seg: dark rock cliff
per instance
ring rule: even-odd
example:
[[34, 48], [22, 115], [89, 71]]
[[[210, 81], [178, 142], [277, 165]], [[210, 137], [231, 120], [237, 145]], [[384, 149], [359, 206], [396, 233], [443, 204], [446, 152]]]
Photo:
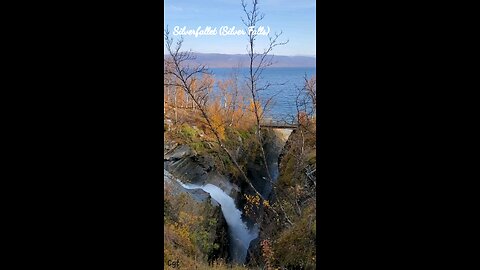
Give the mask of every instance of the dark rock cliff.
[[215, 229], [216, 235], [215, 243], [219, 244], [219, 248], [213, 251], [213, 253], [209, 255], [208, 261], [210, 262], [222, 258], [229, 259], [229, 247], [228, 226], [224, 216], [222, 212], [220, 207], [216, 207], [213, 218], [214, 218], [218, 221]]
[[175, 148], [168, 154], [164, 156], [164, 168], [170, 173], [182, 181], [188, 183], [192, 183], [202, 185], [208, 183], [212, 184], [222, 189], [222, 190], [236, 201], [239, 193], [240, 193], [240, 188], [234, 184], [225, 176], [221, 175], [215, 171], [213, 157], [199, 155], [193, 150], [186, 145], [182, 145]]
[[[290, 135], [295, 133], [295, 129], [293, 132], [286, 134], [279, 134], [275, 132], [271, 132], [269, 133], [266, 141], [268, 142], [265, 146], [265, 148], [268, 164], [275, 183], [282, 170], [280, 166], [283, 156], [290, 147], [291, 142], [289, 141]], [[267, 236], [271, 234], [272, 227], [276, 225], [272, 222], [275, 218], [271, 212], [259, 210], [263, 212], [257, 214], [261, 216], [259, 236], [251, 242], [248, 249], [246, 261], [247, 265], [254, 266], [263, 264], [260, 242], [263, 239], [267, 238]], [[270, 192], [265, 194], [269, 200], [273, 202], [276, 199], [273, 192], [271, 192], [272, 186], [267, 184], [264, 186], [268, 187]]]

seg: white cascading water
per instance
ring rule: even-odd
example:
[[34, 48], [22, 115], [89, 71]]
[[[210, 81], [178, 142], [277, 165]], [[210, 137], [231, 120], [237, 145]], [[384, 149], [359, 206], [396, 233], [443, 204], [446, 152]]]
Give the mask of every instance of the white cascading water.
[[250, 242], [258, 236], [258, 228], [257, 223], [250, 231], [241, 218], [241, 211], [237, 209], [234, 200], [223, 191], [223, 190], [216, 186], [211, 184], [206, 184], [202, 186], [188, 183], [186, 185], [176, 178], [174, 179], [186, 189], [201, 189], [210, 194], [211, 197], [221, 205], [221, 209], [228, 225], [230, 241], [230, 253], [233, 262], [240, 263], [244, 263], [246, 258], [247, 252]]

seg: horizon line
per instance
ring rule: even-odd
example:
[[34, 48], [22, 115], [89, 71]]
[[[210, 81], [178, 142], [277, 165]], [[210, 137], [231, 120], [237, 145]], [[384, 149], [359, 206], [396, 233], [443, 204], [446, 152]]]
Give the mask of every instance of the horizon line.
[[[191, 51], [191, 53], [200, 54], [212, 54], [229, 55], [249, 55], [246, 53], [226, 53], [208, 52], [201, 52]], [[300, 54], [291, 55], [281, 54], [271, 54], [269, 55], [278, 56], [296, 57], [312, 57], [316, 58], [316, 55]], [[168, 55], [168, 53], [164, 53], [164, 55]]]

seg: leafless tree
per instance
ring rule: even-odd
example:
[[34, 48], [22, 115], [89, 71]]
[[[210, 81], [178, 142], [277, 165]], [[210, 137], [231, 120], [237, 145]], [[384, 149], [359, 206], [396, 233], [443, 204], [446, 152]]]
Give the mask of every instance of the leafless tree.
[[[165, 90], [164, 97], [164, 113], [166, 113], [166, 108], [168, 107], [172, 107], [174, 111], [174, 121], [176, 124], [178, 120], [176, 98], [177, 94], [176, 93], [176, 88], [174, 82], [175, 81], [174, 77], [169, 74], [168, 72], [172, 67], [169, 61], [164, 60], [164, 92]], [[172, 103], [170, 102], [171, 96], [173, 97], [173, 101]]]
[[199, 80], [195, 78], [201, 75], [210, 74], [209, 70], [203, 65], [196, 65], [192, 66], [192, 62], [195, 58], [191, 52], [181, 51], [183, 41], [182, 37], [174, 44], [167, 27], [165, 31], [164, 36], [169, 57], [168, 61], [172, 65], [172, 69], [167, 70], [167, 74], [170, 74], [177, 79], [175, 83], [176, 86], [180, 86], [190, 97], [200, 112], [202, 117], [205, 121], [206, 125], [215, 137], [215, 141], [228, 156], [243, 178], [260, 198], [264, 199], [262, 195], [257, 191], [236, 160], [224, 144], [215, 126], [212, 122], [211, 118], [206, 107], [206, 103], [208, 96], [208, 89], [211, 85], [206, 85], [202, 83], [194, 83]]
[[313, 116], [315, 116], [316, 112], [316, 75], [312, 76], [312, 78], [308, 79], [306, 74], [305, 73], [304, 80], [304, 88], [307, 93], [309, 96], [313, 111]]
[[[258, 31], [250, 31], [259, 25], [257, 24], [264, 19], [265, 14], [260, 12], [258, 0], [251, 0], [251, 8], [249, 8], [245, 0], [242, 0], [242, 5], [245, 16], [242, 20], [248, 34], [248, 40], [247, 51], [249, 59], [248, 65], [249, 71], [247, 85], [252, 98], [253, 106], [253, 111], [255, 115], [256, 123], [256, 131], [257, 139], [259, 143], [262, 157], [268, 179], [267, 179], [271, 184], [275, 193], [275, 188], [266, 157], [264, 146], [264, 138], [261, 129], [261, 123], [268, 105], [272, 100], [274, 96], [270, 96], [262, 105], [260, 98], [260, 92], [268, 89], [274, 84], [267, 82], [261, 85], [262, 74], [265, 69], [273, 64], [273, 56], [272, 52], [275, 47], [284, 45], [288, 43], [288, 40], [284, 42], [277, 41], [282, 34], [282, 32], [276, 33], [272, 36], [268, 35], [268, 44], [264, 50], [259, 53], [255, 48], [256, 41], [258, 36]], [[279, 204], [287, 222], [292, 225], [291, 219], [289, 219], [280, 203]]]
[[258, 0], [252, 0], [252, 6], [250, 10], [245, 0], [242, 0], [242, 5], [246, 18], [242, 18], [243, 23], [247, 27], [248, 39], [248, 44], [247, 49], [249, 60], [249, 70], [247, 86], [251, 94], [253, 105], [253, 109], [256, 121], [257, 133], [263, 160], [265, 164], [268, 179], [272, 182], [273, 180], [270, 174], [266, 160], [266, 156], [263, 147], [263, 137], [261, 131], [261, 122], [264, 116], [265, 108], [270, 102], [272, 98], [267, 99], [262, 110], [262, 103], [260, 99], [260, 92], [268, 89], [272, 84], [268, 82], [261, 86], [259, 81], [264, 70], [266, 68], [273, 64], [273, 56], [271, 53], [274, 48], [278, 46], [287, 44], [289, 42], [278, 42], [277, 40], [283, 32], [275, 33], [273, 37], [269, 36], [269, 42], [267, 47], [262, 53], [258, 53], [255, 49], [255, 45], [258, 34], [256, 31], [249, 31], [252, 27], [256, 27], [261, 20], [266, 16], [259, 11]]
[[236, 66], [238, 67], [234, 68], [227, 79], [222, 81], [218, 81], [218, 89], [220, 90], [222, 99], [221, 103], [226, 117], [226, 121], [225, 125], [229, 127], [242, 123], [244, 117], [247, 110], [248, 110], [246, 105], [248, 101], [248, 93], [245, 93], [245, 88], [240, 86], [239, 75], [239, 70], [240, 66]]
[[315, 176], [316, 168], [315, 164], [311, 165], [307, 165], [306, 154], [307, 148], [311, 149], [316, 147], [315, 141], [308, 143], [306, 143], [307, 138], [315, 137], [316, 128], [315, 130], [316, 96], [316, 76], [312, 76], [309, 80], [305, 73], [304, 79], [304, 83], [302, 87], [297, 87], [296, 106], [297, 115], [296, 113], [298, 126], [297, 131], [299, 134], [299, 138], [297, 142], [297, 148], [299, 151], [294, 154], [297, 162], [296, 168], [298, 171], [297, 175], [303, 173], [304, 173], [308, 180], [316, 187], [316, 178]]

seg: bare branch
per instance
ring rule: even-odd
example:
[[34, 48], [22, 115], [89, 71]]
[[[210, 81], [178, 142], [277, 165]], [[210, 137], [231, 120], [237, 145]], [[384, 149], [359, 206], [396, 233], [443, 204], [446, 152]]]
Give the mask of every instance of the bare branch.
[[191, 52], [180, 52], [183, 40], [182, 38], [177, 42], [174, 48], [172, 48], [173, 40], [169, 35], [168, 28], [165, 31], [165, 39], [167, 47], [167, 50], [172, 60], [173, 70], [169, 72], [179, 79], [179, 83], [183, 89], [190, 97], [196, 105], [199, 110], [209, 129], [215, 135], [216, 142], [234, 164], [244, 179], [258, 196], [264, 200], [263, 196], [258, 192], [241, 168], [237, 161], [225, 146], [215, 126], [212, 122], [211, 118], [206, 109], [206, 105], [208, 94], [209, 85], [205, 84], [200, 85], [196, 88], [193, 87], [197, 75], [202, 74], [210, 74], [205, 66], [198, 66], [191, 68], [187, 65], [183, 65], [185, 61], [193, 59]]

